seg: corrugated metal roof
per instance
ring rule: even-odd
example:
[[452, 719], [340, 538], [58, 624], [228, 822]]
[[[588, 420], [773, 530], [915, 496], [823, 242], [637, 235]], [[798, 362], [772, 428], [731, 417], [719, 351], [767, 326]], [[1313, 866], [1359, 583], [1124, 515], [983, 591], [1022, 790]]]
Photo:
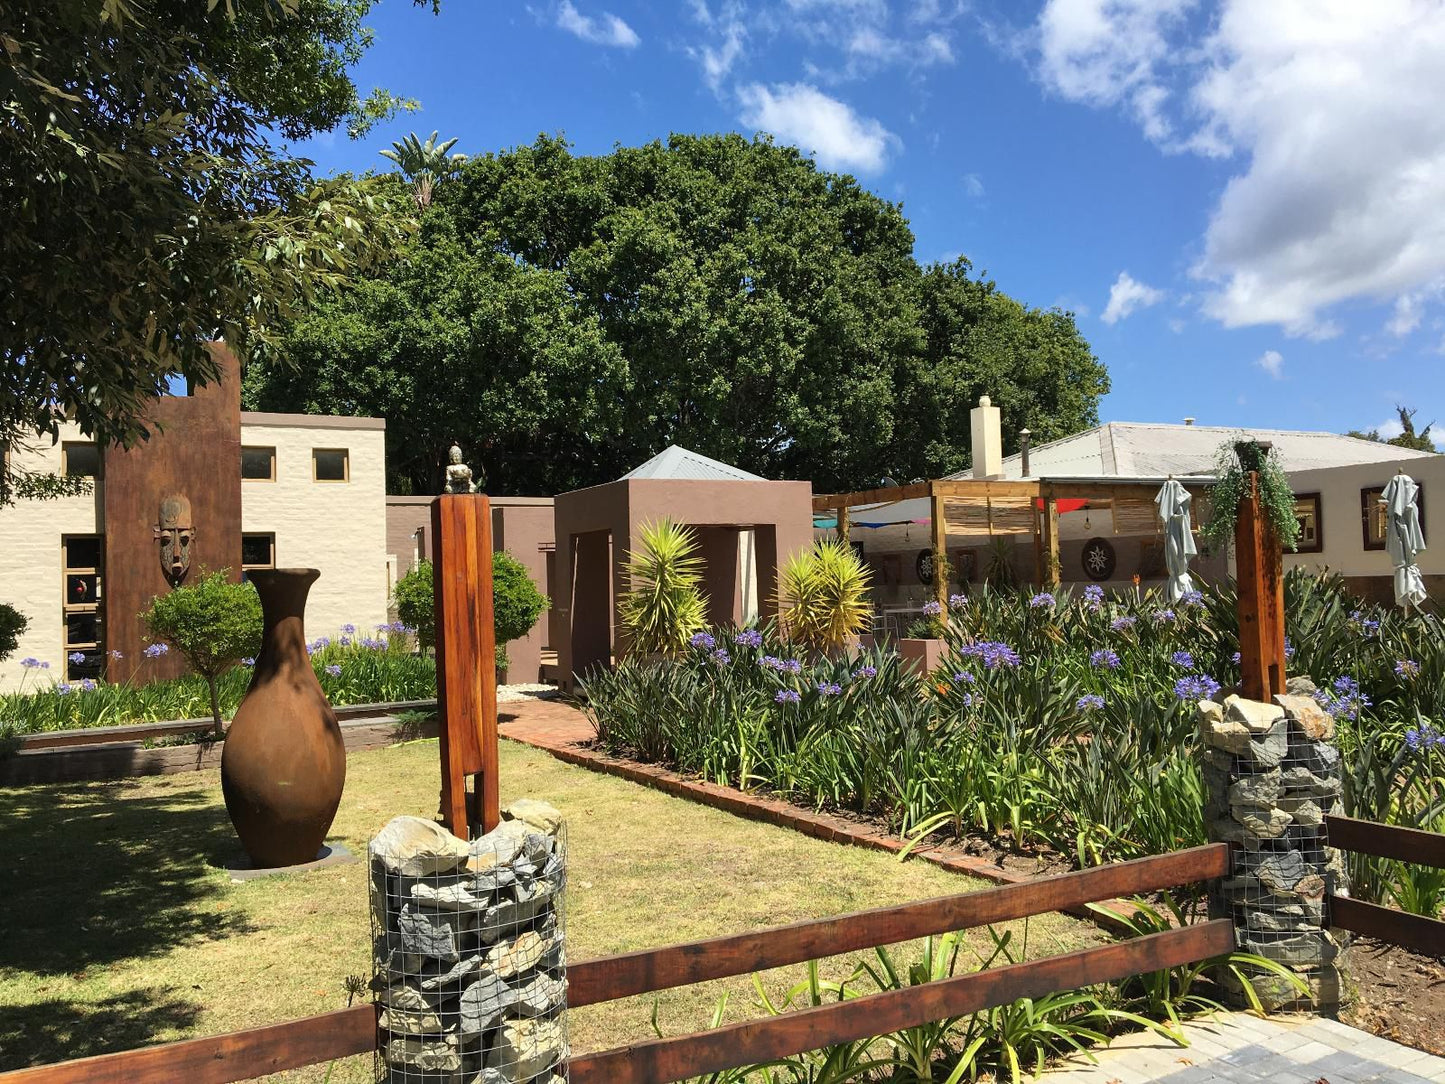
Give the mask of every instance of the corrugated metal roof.
[[[1030, 475], [1034, 477], [1150, 477], [1211, 475], [1218, 447], [1225, 441], [1242, 437], [1271, 442], [1278, 451], [1286, 471], [1369, 463], [1389, 463], [1433, 454], [1326, 432], [1152, 423], [1113, 422], [1030, 449]], [[1012, 479], [1022, 477], [1021, 458], [1016, 454], [1003, 460], [1003, 476]], [[967, 480], [972, 472], [964, 471], [949, 477]]]
[[621, 480], [658, 479], [675, 480], [687, 479], [720, 481], [733, 480], [765, 480], [758, 476], [675, 445], [672, 445], [623, 476]]

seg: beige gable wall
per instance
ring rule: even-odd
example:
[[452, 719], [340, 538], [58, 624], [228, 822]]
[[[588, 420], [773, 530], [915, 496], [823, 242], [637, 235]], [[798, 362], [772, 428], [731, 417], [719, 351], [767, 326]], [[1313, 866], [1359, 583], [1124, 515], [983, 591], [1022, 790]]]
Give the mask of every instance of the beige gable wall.
[[[24, 679], [27, 687], [64, 679], [62, 610], [64, 590], [61, 566], [61, 542], [64, 535], [93, 535], [99, 533], [103, 517], [103, 497], [99, 484], [91, 495], [47, 501], [21, 501], [0, 510], [0, 600], [18, 608], [30, 621], [14, 655], [0, 663], [0, 691], [14, 691]], [[12, 452], [12, 463], [19, 469], [59, 474], [62, 464], [62, 443], [51, 444], [46, 438]], [[26, 673], [19, 662], [29, 656], [51, 663], [51, 670]], [[76, 425], [62, 425], [62, 441], [85, 441]]]
[[[242, 520], [244, 533], [274, 533], [276, 567], [315, 567], [322, 573], [309, 594], [306, 618], [307, 636], [336, 636], [342, 624], [354, 624], [368, 636], [387, 619], [387, 581], [384, 422], [376, 419], [328, 418], [242, 413], [242, 447], [267, 446], [276, 448], [276, 481], [242, 480]], [[314, 481], [312, 449], [347, 449], [351, 479], [346, 482]]]

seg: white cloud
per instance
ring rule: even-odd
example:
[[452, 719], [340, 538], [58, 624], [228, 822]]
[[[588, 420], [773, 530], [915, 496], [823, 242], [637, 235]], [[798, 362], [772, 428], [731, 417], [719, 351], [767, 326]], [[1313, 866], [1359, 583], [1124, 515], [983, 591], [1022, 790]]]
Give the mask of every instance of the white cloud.
[[900, 141], [877, 120], [860, 116], [850, 106], [806, 84], [783, 84], [770, 87], [755, 83], [740, 88], [739, 97], [744, 109], [739, 119], [747, 126], [769, 132], [784, 142], [795, 143], [805, 151], [815, 154], [820, 165], [832, 169], [856, 170], [868, 174], [882, 169], [891, 150], [901, 146]]
[[1256, 364], [1273, 378], [1278, 380], [1283, 378], [1283, 357], [1279, 351], [1271, 349], [1266, 351], [1257, 359]]
[[1419, 294], [1408, 293], [1400, 296], [1396, 299], [1392, 315], [1385, 326], [1388, 333], [1397, 338], [1406, 337], [1419, 327], [1422, 319], [1421, 303], [1422, 299]]
[[605, 11], [596, 17], [583, 15], [569, 0], [562, 0], [557, 15], [556, 26], [589, 43], [613, 47], [632, 48], [640, 44], [640, 39], [630, 26], [618, 16]]
[[1398, 417], [1394, 415], [1374, 428], [1382, 440], [1389, 440], [1404, 434], [1404, 427]]
[[984, 198], [986, 192], [985, 186], [980, 176], [975, 173], [969, 173], [963, 176], [963, 186], [965, 194], [975, 200]]
[[1207, 285], [1203, 310], [1228, 328], [1273, 323], [1293, 334], [1324, 338], [1340, 332], [1330, 307], [1355, 299], [1389, 303], [1445, 275], [1445, 109], [1445, 4], [1430, 0], [1222, 0], [1207, 25], [1191, 0], [1048, 0], [1034, 30], [1040, 78], [1049, 89], [1073, 101], [1126, 111], [1165, 151], [1236, 160], [1237, 167], [1214, 207], [1192, 273]]
[[1103, 322], [1111, 325], [1140, 309], [1155, 305], [1165, 297], [1164, 291], [1149, 286], [1136, 280], [1125, 271], [1121, 271], [1111, 287], [1108, 302], [1100, 316]]

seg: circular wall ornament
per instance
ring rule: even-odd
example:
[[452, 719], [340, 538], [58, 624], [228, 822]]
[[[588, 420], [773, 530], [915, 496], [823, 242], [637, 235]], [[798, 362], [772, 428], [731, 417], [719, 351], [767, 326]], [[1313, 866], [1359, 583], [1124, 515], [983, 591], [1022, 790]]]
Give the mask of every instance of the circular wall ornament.
[[932, 550], [926, 549], [920, 551], [917, 556], [915, 566], [919, 582], [925, 585], [932, 585], [934, 581], [934, 555]]
[[1091, 580], [1102, 581], [1111, 579], [1116, 567], [1116, 554], [1112, 545], [1105, 539], [1096, 537], [1088, 540], [1083, 547], [1081, 556], [1084, 572]]

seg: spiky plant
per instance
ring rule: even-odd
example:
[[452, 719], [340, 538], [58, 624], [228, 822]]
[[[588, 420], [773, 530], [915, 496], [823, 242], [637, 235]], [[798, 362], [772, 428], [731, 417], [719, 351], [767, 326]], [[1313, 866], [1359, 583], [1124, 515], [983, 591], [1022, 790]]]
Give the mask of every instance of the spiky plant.
[[457, 172], [467, 155], [460, 153], [448, 154], [458, 140], [454, 138], [438, 143], [439, 131], [434, 131], [424, 144], [414, 132], [399, 141], [394, 141], [391, 148], [378, 153], [397, 164], [402, 174], [413, 183], [413, 196], [419, 211], [425, 211], [430, 204], [436, 184]]
[[852, 548], [839, 539], [817, 540], [813, 547], [790, 558], [783, 569], [779, 586], [779, 610], [789, 637], [796, 642], [820, 651], [837, 650], [852, 640], [867, 624], [871, 608], [868, 595], [870, 580], [869, 572]]
[[667, 519], [640, 528], [640, 546], [629, 552], [625, 583], [627, 591], [620, 605], [620, 623], [632, 651], [642, 654], [676, 655], [686, 648], [692, 635], [704, 629], [706, 622], [706, 602], [701, 590], [703, 561], [697, 554], [697, 538], [690, 528]]

